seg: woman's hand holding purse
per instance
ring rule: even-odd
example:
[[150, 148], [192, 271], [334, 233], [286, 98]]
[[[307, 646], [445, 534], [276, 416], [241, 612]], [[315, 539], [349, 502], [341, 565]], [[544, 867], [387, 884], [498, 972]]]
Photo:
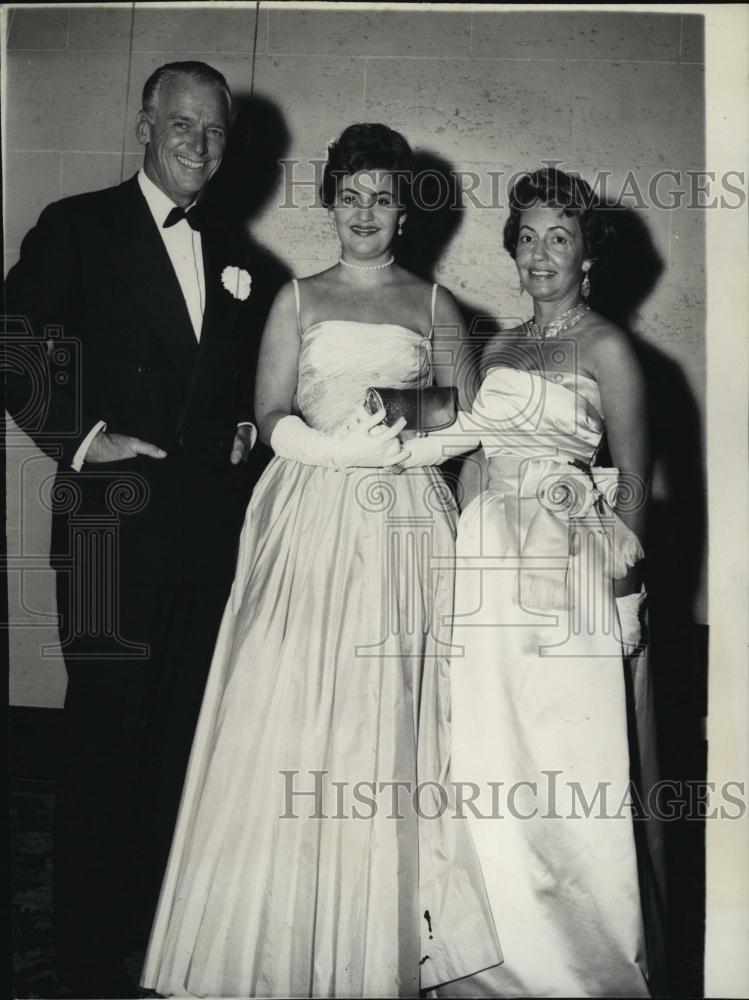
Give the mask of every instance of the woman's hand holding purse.
[[402, 417], [389, 427], [383, 421], [385, 414], [384, 410], [366, 416], [364, 420], [354, 422], [352, 426], [336, 440], [337, 464], [343, 468], [360, 467], [387, 468], [401, 462], [408, 456], [408, 452], [402, 449], [399, 435], [405, 426], [406, 420]]
[[384, 410], [361, 419], [352, 418], [347, 426], [336, 434], [328, 434], [310, 427], [298, 417], [293, 415], [285, 416], [277, 422], [271, 436], [271, 446], [278, 456], [305, 464], [330, 467], [344, 471], [356, 467], [388, 468], [402, 462], [409, 454], [401, 448], [398, 435], [405, 425], [405, 419], [401, 418], [390, 427], [383, 424]]

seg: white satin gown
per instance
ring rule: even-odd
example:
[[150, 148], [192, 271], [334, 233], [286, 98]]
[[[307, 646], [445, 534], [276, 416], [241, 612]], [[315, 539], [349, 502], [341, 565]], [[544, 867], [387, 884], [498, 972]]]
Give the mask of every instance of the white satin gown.
[[[434, 566], [434, 556], [453, 557], [456, 513], [440, 472], [428, 468], [398, 475], [388, 470], [358, 469], [345, 473], [274, 457], [254, 490], [241, 538], [236, 578], [221, 626], [188, 771], [180, 813], [144, 969], [142, 984], [166, 996], [241, 997], [416, 997], [419, 990], [493, 965], [502, 959], [468, 827], [442, 802], [441, 786], [450, 792], [449, 618], [453, 608], [453, 571]], [[419, 333], [398, 325], [329, 320], [302, 332], [297, 399], [304, 420], [321, 431], [335, 432], [363, 399], [368, 385], [417, 386], [431, 383], [431, 343]], [[421, 784], [416, 810], [412, 795]]]
[[487, 373], [472, 414], [488, 460], [489, 482], [461, 515], [457, 544], [456, 611], [452, 643], [463, 650], [452, 658], [453, 726], [453, 779], [465, 783], [464, 799], [477, 789], [473, 807], [466, 807], [504, 956], [503, 964], [437, 991], [440, 996], [557, 997], [649, 996], [654, 990], [661, 960], [659, 926], [663, 884], [659, 864], [660, 830], [655, 821], [639, 830], [626, 803], [636, 757], [647, 767], [655, 762], [651, 693], [644, 658], [623, 662], [611, 580], [612, 568], [635, 557], [638, 542], [607, 504], [617, 486], [616, 469], [591, 469], [605, 432], [598, 385], [586, 376], [558, 372], [550, 379], [538, 372], [498, 366]]

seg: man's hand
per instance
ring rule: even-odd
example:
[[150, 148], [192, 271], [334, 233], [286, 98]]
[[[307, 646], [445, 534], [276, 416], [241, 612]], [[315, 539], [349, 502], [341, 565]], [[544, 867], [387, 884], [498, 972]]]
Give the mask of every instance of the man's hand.
[[155, 445], [132, 436], [114, 433], [110, 434], [100, 430], [92, 441], [85, 455], [84, 463], [99, 463], [120, 461], [134, 458], [138, 455], [145, 455], [157, 459], [163, 459], [167, 454], [164, 450]]
[[242, 425], [237, 428], [235, 435], [231, 453], [230, 460], [233, 465], [237, 465], [249, 456], [253, 446], [253, 428], [248, 425]]

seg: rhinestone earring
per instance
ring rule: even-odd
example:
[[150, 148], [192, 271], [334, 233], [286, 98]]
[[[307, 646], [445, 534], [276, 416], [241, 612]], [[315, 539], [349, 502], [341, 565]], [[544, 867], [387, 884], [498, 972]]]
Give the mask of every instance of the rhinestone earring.
[[397, 234], [400, 238], [403, 234], [403, 223], [399, 222], [398, 227]]
[[584, 299], [588, 299], [590, 295], [591, 287], [590, 279], [588, 274], [589, 273], [585, 272], [581, 285], [581, 293]]

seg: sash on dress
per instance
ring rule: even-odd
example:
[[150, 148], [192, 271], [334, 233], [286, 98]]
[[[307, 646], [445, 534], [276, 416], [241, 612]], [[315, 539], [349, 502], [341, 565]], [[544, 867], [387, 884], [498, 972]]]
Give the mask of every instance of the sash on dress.
[[[541, 610], [565, 610], [575, 606], [569, 579], [571, 560], [580, 552], [581, 546], [593, 544], [598, 547], [605, 574], [611, 580], [621, 579], [644, 555], [639, 539], [617, 514], [608, 499], [616, 496], [619, 474], [616, 468], [590, 467], [576, 460], [562, 461], [545, 458], [526, 462], [518, 497], [519, 501], [534, 501], [539, 507], [531, 519], [521, 547], [516, 594], [520, 606]], [[514, 504], [505, 504], [511, 538], [515, 533], [509, 521], [514, 514]]]

